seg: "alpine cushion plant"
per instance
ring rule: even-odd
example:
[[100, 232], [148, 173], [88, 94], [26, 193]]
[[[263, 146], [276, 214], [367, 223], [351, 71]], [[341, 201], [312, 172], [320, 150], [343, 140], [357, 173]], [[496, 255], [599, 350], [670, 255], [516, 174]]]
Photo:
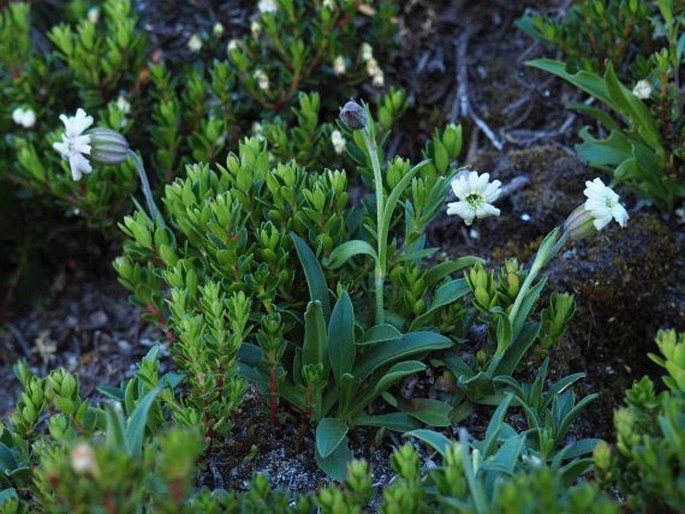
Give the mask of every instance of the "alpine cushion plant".
[[[147, 316], [168, 331], [172, 355], [191, 383], [201, 379], [210, 384], [211, 364], [194, 334], [213, 334], [208, 310], [213, 303], [199, 299], [209, 283], [224, 297], [241, 293], [250, 303], [250, 326], [240, 330], [243, 343], [238, 356], [242, 375], [255, 382], [268, 404], [275, 428], [295, 417], [317, 425], [317, 462], [331, 475], [341, 480], [349, 454], [347, 432], [360, 424], [403, 431], [417, 427], [421, 421], [447, 425], [448, 404], [420, 398], [407, 402], [390, 394], [389, 388], [406, 376], [420, 372], [427, 367], [418, 358], [431, 351], [451, 347], [459, 334], [442, 335], [439, 327], [455, 327], [455, 316], [463, 317], [463, 298], [469, 290], [464, 279], [452, 276], [479, 260], [470, 256], [427, 267], [424, 258], [436, 251], [426, 247], [425, 227], [444, 205], [444, 200], [456, 171], [450, 168], [461, 147], [458, 127], [437, 131], [424, 152], [428, 156], [440, 151], [440, 159], [427, 159], [414, 166], [403, 158], [384, 161], [375, 122], [368, 108], [353, 104], [357, 131], [342, 125], [348, 153], [359, 163], [358, 173], [374, 193], [358, 206], [349, 205], [345, 171], [309, 171], [294, 161], [270, 163], [268, 141], [253, 138], [242, 140], [237, 154], [231, 153], [216, 172], [203, 165], [189, 166], [185, 177], [166, 187], [164, 198], [168, 220], [164, 226], [140, 212], [125, 218], [121, 226], [127, 237], [123, 255], [114, 262], [121, 281], [133, 294], [132, 299], [144, 308]], [[418, 300], [408, 304], [403, 290], [387, 285], [401, 280]], [[386, 404], [373, 405], [382, 396]]]

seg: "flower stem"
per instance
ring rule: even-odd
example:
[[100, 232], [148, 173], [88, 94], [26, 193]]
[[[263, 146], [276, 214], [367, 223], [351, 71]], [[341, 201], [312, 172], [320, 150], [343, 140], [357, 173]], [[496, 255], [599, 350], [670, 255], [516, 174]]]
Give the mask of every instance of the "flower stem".
[[384, 200], [383, 191], [384, 193], [380, 163], [378, 157], [377, 145], [375, 139], [371, 137], [367, 126], [362, 132], [364, 139], [371, 161], [374, 174], [374, 185], [376, 202], [377, 220], [376, 233], [377, 231], [377, 258], [375, 264], [374, 276], [375, 296], [375, 320], [376, 324], [380, 324], [384, 323], [384, 286], [386, 270], [386, 264], [387, 236], [383, 228]]
[[144, 196], [146, 201], [148, 210], [150, 215], [153, 220], [162, 226], [166, 226], [161, 214], [154, 200], [147, 176], [142, 162], [136, 153], [129, 149], [128, 154], [133, 160], [138, 171]]

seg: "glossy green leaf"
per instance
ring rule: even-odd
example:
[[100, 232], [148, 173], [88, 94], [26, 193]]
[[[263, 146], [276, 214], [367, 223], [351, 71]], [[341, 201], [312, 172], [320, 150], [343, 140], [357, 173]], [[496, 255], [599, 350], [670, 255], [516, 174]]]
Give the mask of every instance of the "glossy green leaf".
[[320, 301], [326, 321], [330, 318], [330, 311], [329, 294], [325, 277], [315, 255], [308, 245], [296, 234], [291, 232], [290, 235], [292, 239], [301, 264], [303, 268], [305, 275], [310, 295], [312, 301], [316, 300]]
[[418, 331], [406, 334], [399, 340], [382, 342], [372, 346], [363, 353], [363, 357], [355, 368], [353, 373], [355, 377], [362, 381], [379, 368], [410, 356], [448, 348], [454, 344], [450, 339], [438, 333], [429, 331]]
[[402, 338], [403, 334], [392, 325], [385, 323], [377, 325], [375, 325], [369, 328], [364, 334], [363, 338], [359, 341], [356, 342], [358, 346], [374, 344], [380, 342], [396, 340]]
[[[313, 365], [321, 363], [324, 365], [324, 377], [326, 377], [329, 369], [328, 350], [328, 337], [322, 308], [320, 301], [309, 301], [305, 314], [305, 332], [302, 350], [302, 366]], [[294, 371], [299, 372], [299, 369]]]
[[315, 459], [318, 466], [321, 469], [330, 477], [334, 480], [341, 482], [345, 480], [347, 472], [347, 465], [354, 457], [348, 445], [348, 440], [346, 436], [333, 452], [326, 457], [322, 457], [315, 449]]
[[328, 269], [336, 269], [340, 267], [344, 264], [351, 258], [357, 255], [367, 255], [376, 260], [377, 256], [375, 249], [367, 242], [362, 240], [353, 240], [343, 243], [334, 249], [333, 249], [330, 255], [324, 264]]
[[341, 420], [334, 418], [322, 418], [316, 428], [316, 450], [321, 457], [325, 458], [332, 454], [344, 440], [349, 430], [348, 425]]
[[126, 447], [130, 455], [139, 458], [142, 454], [144, 435], [149, 413], [158, 395], [162, 391], [162, 387], [158, 386], [148, 392], [139, 400], [135, 409], [128, 420], [125, 431]]
[[425, 429], [417, 429], [402, 435], [405, 437], [414, 437], [426, 443], [433, 448], [444, 457], [448, 447], [453, 442], [442, 434], [433, 430]]
[[336, 381], [339, 385], [343, 374], [350, 372], [354, 364], [355, 358], [355, 334], [354, 332], [355, 316], [352, 302], [347, 292], [343, 291], [335, 306], [331, 315], [328, 330], [328, 351], [331, 367]]
[[415, 319], [410, 326], [410, 330], [415, 330], [420, 327], [430, 319], [437, 310], [458, 300], [469, 293], [470, 289], [466, 280], [462, 278], [449, 281], [438, 288], [432, 301], [430, 306], [425, 313]]
[[430, 426], [437, 427], [447, 427], [452, 425], [451, 417], [453, 410], [452, 406], [445, 402], [439, 400], [424, 398], [414, 398], [402, 403], [402, 410], [423, 423]]

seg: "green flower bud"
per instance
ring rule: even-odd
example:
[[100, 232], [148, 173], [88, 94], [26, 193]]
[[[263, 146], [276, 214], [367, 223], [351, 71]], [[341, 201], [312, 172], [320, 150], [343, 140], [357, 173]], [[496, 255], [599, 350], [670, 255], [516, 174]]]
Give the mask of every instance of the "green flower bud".
[[576, 240], [580, 240], [592, 236], [598, 232], [594, 225], [595, 217], [586, 209], [584, 204], [581, 204], [568, 216], [564, 223], [563, 228], [570, 238]]
[[340, 119], [352, 130], [360, 130], [366, 128], [368, 123], [367, 116], [364, 108], [353, 100], [349, 100], [342, 108], [339, 115]]
[[123, 135], [113, 130], [106, 128], [94, 128], [87, 132], [91, 139], [91, 152], [89, 157], [93, 163], [107, 165], [115, 165], [123, 163], [128, 158], [129, 147], [128, 143]]

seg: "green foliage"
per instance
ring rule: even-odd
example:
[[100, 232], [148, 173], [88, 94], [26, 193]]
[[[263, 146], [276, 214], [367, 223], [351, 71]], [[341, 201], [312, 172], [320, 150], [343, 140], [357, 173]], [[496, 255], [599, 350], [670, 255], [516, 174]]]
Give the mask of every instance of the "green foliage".
[[654, 13], [649, 1], [641, 0], [581, 0], [570, 6], [563, 20], [557, 21], [542, 15], [528, 13], [515, 22], [517, 26], [531, 36], [544, 43], [560, 49], [565, 55], [571, 69], [598, 72], [603, 70], [607, 61], [623, 70], [630, 66], [631, 51], [635, 45], [647, 51], [650, 47], [650, 16]]
[[[563, 62], [546, 59], [533, 60], [528, 64], [556, 75], [596, 98], [610, 111], [580, 103], [569, 104], [569, 108], [586, 114], [603, 126], [608, 136], [599, 138], [592, 135], [588, 126], [579, 132], [583, 142], [576, 147], [579, 154], [593, 166], [612, 174], [615, 183], [623, 183], [654, 202], [663, 211], [672, 212], [677, 202], [685, 196], [683, 131], [685, 127], [685, 117], [680, 96], [680, 70], [685, 38], [685, 13], [670, 0], [663, 0], [658, 3], [659, 15], [653, 19], [657, 32], [663, 35], [654, 51], [645, 45], [640, 47], [641, 58], [634, 66], [635, 73], [631, 74], [621, 69], [615, 71], [616, 65], [608, 61], [603, 73], [592, 67], [578, 71]], [[622, 12], [639, 12], [648, 8], [636, 0], [614, 4]], [[595, 36], [611, 36], [596, 25], [588, 25], [587, 29]], [[634, 89], [626, 85], [639, 80]], [[593, 52], [586, 54], [593, 58], [598, 55]], [[619, 26], [623, 26], [619, 19], [615, 18]], [[603, 6], [602, 2], [591, 3]]]
[[595, 449], [594, 457], [597, 479], [606, 487], [616, 486], [625, 498], [630, 509], [635, 512], [679, 512], [685, 502], [682, 484], [685, 478], [685, 390], [682, 378], [685, 373], [685, 335], [670, 331], [659, 331], [656, 340], [662, 356], [650, 355], [652, 359], [669, 372], [663, 379], [668, 389], [657, 394], [653, 382], [646, 376], [634, 383], [631, 389], [626, 392], [626, 405], [615, 412], [616, 444], [613, 450], [605, 444]]
[[[252, 138], [241, 141], [238, 155], [231, 153], [217, 172], [200, 165], [188, 166], [186, 179], [178, 179], [165, 190], [164, 202], [170, 222], [168, 229], [139, 211], [120, 225], [128, 239], [124, 254], [114, 262], [120, 279], [149, 318], [167, 330], [176, 363], [187, 376], [190, 389], [185, 402], [212, 414], [217, 384], [229, 385], [219, 372], [234, 365], [238, 356], [243, 376], [255, 381], [269, 403], [274, 424], [278, 428], [285, 415], [278, 402], [285, 401], [317, 425], [318, 464], [342, 481], [346, 463], [351, 456], [347, 446], [346, 432], [354, 426], [366, 425], [405, 430], [417, 427], [418, 420], [447, 418], [437, 413], [448, 406], [440, 402], [416, 399], [408, 406], [388, 395], [387, 390], [404, 377], [425, 370], [425, 365], [410, 358], [453, 345], [453, 341], [437, 332], [447, 307], [459, 301], [468, 291], [464, 280], [450, 276], [478, 260], [467, 257], [430, 268], [422, 260], [435, 251], [425, 247], [425, 228], [441, 206], [453, 175], [450, 166], [461, 148], [461, 130], [454, 125], [437, 132], [424, 151], [429, 156], [445, 151], [440, 161], [425, 161], [415, 166], [398, 157], [385, 164], [382, 182], [373, 182], [383, 151], [367, 149], [356, 133], [347, 132], [348, 150], [359, 162], [359, 176], [382, 188], [382, 208], [365, 203], [349, 206], [345, 171], [310, 171], [293, 160], [283, 163], [273, 162], [268, 141]], [[380, 395], [403, 413], [368, 416], [364, 410]], [[423, 303], [407, 302], [407, 295], [384, 287], [385, 269]], [[402, 104], [402, 96], [392, 90], [381, 105]], [[304, 110], [318, 103], [317, 96], [300, 96]], [[309, 129], [315, 133], [320, 130], [316, 117]], [[241, 306], [227, 307], [225, 297]], [[366, 301], [375, 290], [376, 304]], [[337, 291], [333, 303], [329, 291]], [[222, 324], [231, 321], [231, 331]]]

